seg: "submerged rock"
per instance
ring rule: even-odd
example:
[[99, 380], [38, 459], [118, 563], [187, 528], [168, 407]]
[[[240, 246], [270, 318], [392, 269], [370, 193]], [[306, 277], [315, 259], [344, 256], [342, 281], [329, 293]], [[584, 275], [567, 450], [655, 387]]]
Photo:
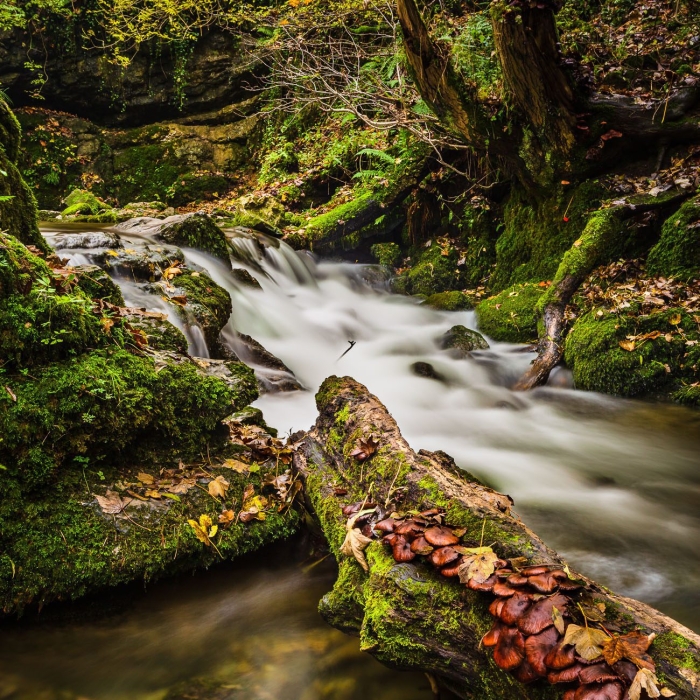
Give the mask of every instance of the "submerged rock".
[[432, 364], [420, 361], [413, 363], [410, 367], [411, 371], [417, 376], [444, 382], [446, 381], [446, 377], [434, 368]]
[[273, 392], [282, 392], [304, 390], [303, 386], [288, 367], [278, 358], [267, 350], [257, 341], [248, 335], [238, 333], [237, 351], [242, 361], [255, 366], [259, 389], [262, 393]]
[[50, 244], [55, 250], [74, 249], [91, 249], [104, 248], [115, 249], [123, 247], [120, 238], [117, 233], [101, 231], [94, 232], [67, 233], [54, 236], [50, 238]]
[[180, 249], [169, 246], [146, 246], [138, 249], [131, 249], [107, 250], [97, 255], [95, 259], [98, 264], [106, 269], [112, 270], [119, 274], [141, 281], [156, 281], [162, 277], [162, 272], [176, 262], [184, 260], [184, 255]]
[[232, 271], [232, 276], [240, 285], [256, 289], [262, 289], [260, 284], [248, 271], [243, 268], [234, 268]]
[[439, 347], [444, 350], [448, 350], [450, 355], [457, 358], [462, 358], [467, 357], [473, 350], [488, 350], [490, 346], [481, 334], [462, 325], [456, 325], [439, 338], [437, 342]]

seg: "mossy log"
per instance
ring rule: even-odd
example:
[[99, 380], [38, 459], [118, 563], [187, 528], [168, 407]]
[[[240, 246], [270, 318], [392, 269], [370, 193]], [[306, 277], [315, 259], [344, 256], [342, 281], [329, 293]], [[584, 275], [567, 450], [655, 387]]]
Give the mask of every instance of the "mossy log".
[[[530, 564], [565, 565], [561, 558], [538, 538], [511, 510], [511, 499], [482, 485], [441, 452], [413, 451], [384, 405], [363, 386], [350, 378], [329, 377], [316, 396], [320, 415], [310, 432], [297, 437], [294, 467], [305, 483], [308, 508], [319, 524], [339, 565], [339, 576], [333, 589], [320, 603], [320, 613], [333, 626], [360, 637], [362, 648], [390, 667], [428, 672], [438, 685], [463, 698], [549, 699], [562, 695], [558, 688], [539, 681], [525, 686], [499, 668], [479, 642], [492, 623], [488, 608], [492, 595], [473, 591], [417, 562], [396, 564], [389, 550], [378, 540], [373, 540], [365, 550], [370, 572], [365, 573], [358, 562], [340, 552], [347, 528], [342, 508], [358, 501], [376, 503], [391, 512], [444, 508], [446, 524], [466, 529], [465, 541], [478, 543], [484, 526], [484, 538], [502, 558], [525, 557]], [[605, 606], [606, 623], [623, 631], [637, 629], [658, 634], [649, 651], [665, 684], [681, 700], [700, 697], [700, 637], [649, 606], [615, 594], [572, 571], [571, 576], [584, 582], [586, 594]], [[373, 435], [379, 444], [376, 453], [362, 463], [351, 455], [359, 439]]]

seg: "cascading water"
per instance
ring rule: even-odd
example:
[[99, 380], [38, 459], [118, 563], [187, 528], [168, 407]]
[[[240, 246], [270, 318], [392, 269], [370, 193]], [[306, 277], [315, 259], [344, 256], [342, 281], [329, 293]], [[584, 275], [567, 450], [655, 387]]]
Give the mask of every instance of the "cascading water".
[[[452, 455], [458, 464], [515, 499], [517, 512], [575, 567], [617, 591], [650, 602], [692, 628], [700, 629], [700, 414], [680, 407], [628, 401], [551, 386], [526, 394], [512, 392], [506, 387], [533, 359], [522, 347], [496, 343], [466, 359], [456, 360], [437, 348], [436, 339], [456, 323], [475, 328], [473, 312], [435, 312], [408, 298], [388, 293], [385, 274], [378, 267], [319, 261], [266, 236], [229, 232], [235, 265], [246, 269], [260, 282], [261, 290], [240, 283], [225, 263], [196, 250], [184, 249], [187, 264], [204, 270], [232, 294], [233, 314], [223, 336], [236, 351], [237, 332], [248, 334], [285, 363], [309, 391], [266, 393], [257, 402], [268, 422], [283, 432], [309, 428], [315, 418], [314, 391], [330, 374], [349, 375], [363, 383], [387, 405], [413, 448], [441, 449]], [[131, 304], [163, 311], [155, 296], [139, 297], [124, 281], [117, 278]], [[419, 361], [430, 363], [444, 379], [437, 380], [415, 375], [410, 366]], [[192, 352], [199, 349], [191, 328], [185, 328]], [[182, 327], [170, 305], [164, 302], [171, 320]], [[70, 250], [74, 257], [91, 251]]]

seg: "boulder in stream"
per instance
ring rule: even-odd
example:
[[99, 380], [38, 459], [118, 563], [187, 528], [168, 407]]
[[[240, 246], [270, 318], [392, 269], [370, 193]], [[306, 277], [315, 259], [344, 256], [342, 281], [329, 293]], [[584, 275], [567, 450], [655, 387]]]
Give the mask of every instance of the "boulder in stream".
[[170, 246], [149, 245], [136, 249], [125, 248], [127, 249], [109, 250], [99, 253], [95, 258], [96, 262], [103, 268], [114, 271], [120, 275], [140, 281], [156, 281], [162, 277], [162, 272], [174, 263], [184, 259], [184, 254], [180, 249]]
[[64, 233], [49, 238], [50, 244], [55, 250], [74, 249], [97, 249], [101, 248], [114, 249], [122, 248], [123, 246], [119, 235], [113, 232], [105, 231], [93, 231], [89, 232]]
[[469, 329], [462, 325], [456, 325], [451, 328], [437, 340], [438, 346], [442, 349], [448, 351], [450, 355], [456, 358], [466, 358], [473, 350], [488, 350], [490, 346], [484, 338], [479, 332]]

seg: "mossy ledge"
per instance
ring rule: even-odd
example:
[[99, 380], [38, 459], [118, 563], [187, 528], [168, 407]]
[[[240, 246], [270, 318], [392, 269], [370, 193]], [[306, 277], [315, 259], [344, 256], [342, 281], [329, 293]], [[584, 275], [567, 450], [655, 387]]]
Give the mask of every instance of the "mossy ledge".
[[[321, 601], [320, 612], [331, 625], [360, 638], [362, 648], [390, 667], [425, 671], [460, 698], [490, 698], [539, 699], [560, 697], [557, 688], [539, 683], [524, 685], [498, 669], [479, 641], [491, 624], [488, 595], [475, 593], [415, 562], [397, 564], [378, 540], [365, 550], [370, 572], [340, 552], [346, 532], [343, 506], [367, 499], [402, 512], [438, 507], [444, 509], [447, 524], [466, 528], [465, 543], [477, 546], [485, 525], [484, 541], [494, 542], [494, 549], [505, 558], [524, 556], [530, 563], [564, 565], [561, 559], [510, 512], [510, 499], [481, 485], [444, 453], [412, 452], [386, 408], [365, 387], [350, 378], [329, 377], [316, 395], [320, 416], [311, 431], [298, 439], [293, 466], [305, 483], [307, 507], [316, 518], [340, 567], [335, 587]], [[627, 629], [640, 628], [670, 642], [652, 646], [650, 651], [668, 686], [681, 698], [697, 698], [695, 666], [700, 658], [700, 637], [642, 603], [619, 597], [573, 571], [571, 576], [586, 582], [588, 590], [605, 603], [610, 615]], [[360, 439], [373, 435], [379, 444], [375, 455], [362, 463], [350, 455]]]

